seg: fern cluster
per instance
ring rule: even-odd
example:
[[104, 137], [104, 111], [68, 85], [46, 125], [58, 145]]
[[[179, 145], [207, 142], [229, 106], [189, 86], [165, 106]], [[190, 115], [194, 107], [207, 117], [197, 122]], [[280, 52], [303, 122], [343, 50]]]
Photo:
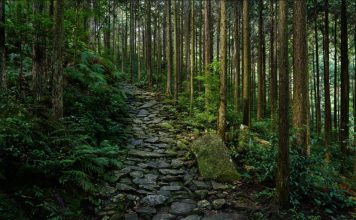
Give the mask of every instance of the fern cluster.
[[90, 52], [83, 52], [80, 64], [66, 68], [66, 87], [64, 97], [65, 117], [57, 122], [33, 112], [31, 99], [17, 100], [14, 92], [10, 90], [7, 94], [0, 94], [0, 219], [21, 219], [32, 218], [41, 219], [84, 216], [92, 213], [95, 205], [99, 202], [95, 195], [103, 182], [108, 172], [121, 166], [120, 156], [122, 151], [121, 145], [126, 139], [126, 121], [128, 117], [125, 96], [117, 84], [117, 77], [110, 62]]

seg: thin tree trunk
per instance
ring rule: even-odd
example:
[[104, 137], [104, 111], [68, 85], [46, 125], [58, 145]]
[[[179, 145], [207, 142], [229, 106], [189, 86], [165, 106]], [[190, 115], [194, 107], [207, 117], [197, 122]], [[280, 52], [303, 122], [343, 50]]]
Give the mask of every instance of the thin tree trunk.
[[278, 39], [279, 43], [278, 52], [278, 58], [280, 82], [279, 89], [279, 138], [277, 162], [277, 176], [276, 180], [277, 202], [279, 207], [287, 209], [289, 206], [289, 122], [288, 118], [289, 104], [289, 84], [288, 61], [288, 51], [287, 10], [287, 0], [280, 0], [279, 5]]
[[264, 116], [264, 112], [265, 98], [264, 93], [265, 87], [264, 89], [265, 84], [264, 80], [265, 76], [263, 65], [263, 44], [264, 40], [263, 25], [263, 0], [259, 0], [259, 34], [258, 55], [258, 102], [257, 115], [257, 119], [260, 120], [265, 117]]
[[320, 134], [321, 126], [321, 105], [320, 86], [320, 81], [319, 54], [318, 32], [317, 25], [317, 14], [318, 16], [317, 9], [317, 0], [314, 0], [314, 4], [315, 10], [314, 8], [315, 24], [314, 29], [315, 33], [314, 38], [315, 36], [315, 46], [316, 54], [315, 52], [316, 58], [316, 131], [318, 135]]
[[243, 0], [243, 65], [244, 71], [243, 86], [243, 124], [247, 126], [250, 126], [250, 97], [251, 75], [251, 64], [250, 37], [249, 16], [249, 0]]
[[194, 91], [194, 80], [195, 62], [195, 38], [196, 34], [195, 29], [195, 2], [194, 0], [192, 1], [191, 12], [191, 27], [190, 31], [191, 31], [190, 35], [191, 39], [190, 45], [191, 49], [190, 58], [190, 113], [192, 116], [193, 109]]
[[233, 62], [234, 82], [234, 102], [235, 110], [236, 114], [239, 111], [240, 107], [240, 36], [239, 32], [240, 32], [239, 28], [240, 12], [239, 2], [235, 1], [237, 2], [234, 2], [235, 15], [234, 34], [233, 36], [234, 40], [234, 45]]
[[[348, 36], [347, 21], [347, 17], [346, 0], [342, 0], [341, 7], [341, 65], [341, 108], [340, 115], [340, 131], [339, 138], [341, 150], [344, 155], [348, 154], [347, 153], [347, 143], [349, 136], [349, 125], [348, 127], [349, 119], [349, 71], [348, 67], [349, 63], [348, 54]], [[343, 167], [341, 171], [345, 171]]]
[[5, 0], [1, 0], [0, 3], [0, 47], [0, 88], [5, 89], [7, 88], [7, 83], [6, 64], [6, 56], [5, 37]]
[[166, 9], [167, 18], [166, 16], [167, 22], [167, 32], [166, 30], [167, 36], [167, 40], [166, 44], [167, 46], [166, 50], [167, 68], [167, 72], [166, 91], [166, 95], [171, 96], [172, 92], [171, 91], [171, 87], [172, 67], [172, 30], [171, 25], [172, 27], [171, 20], [171, 0], [166, 0], [165, 3]]
[[277, 129], [277, 106], [278, 102], [277, 83], [277, 75], [275, 57], [274, 50], [275, 52], [275, 46], [274, 27], [275, 23], [274, 18], [274, 0], [270, 0], [270, 14], [271, 22], [270, 27], [271, 25], [270, 34], [270, 71], [269, 75], [270, 81], [269, 86], [270, 108], [271, 114], [272, 126], [274, 130]]
[[307, 60], [307, 51], [306, 28], [306, 0], [294, 0], [293, 9], [294, 13], [293, 26], [293, 51], [294, 55], [293, 58], [294, 66], [293, 64], [294, 84], [293, 111], [293, 125], [296, 130], [296, 134], [295, 145], [302, 155], [306, 155], [306, 156], [310, 154], [309, 137], [309, 113], [308, 80], [309, 78]]
[[54, 55], [53, 53], [54, 59], [54, 69], [53, 80], [52, 93], [52, 97], [53, 117], [57, 120], [63, 117], [63, 60], [64, 38], [64, 1], [62, 0], [55, 1], [54, 25]]
[[211, 47], [212, 47], [211, 42], [211, 26], [210, 22], [211, 12], [210, 6], [211, 8], [211, 0], [205, 0], [207, 1], [203, 1], [204, 7], [204, 57], [205, 77], [205, 108], [208, 112], [210, 110], [209, 106], [211, 102], [211, 90], [208, 80], [209, 82], [210, 76], [210, 71], [211, 71], [209, 66], [212, 60]]
[[220, 3], [220, 37], [220, 48], [221, 50], [219, 54], [220, 54], [220, 83], [219, 98], [218, 123], [218, 133], [223, 140], [225, 140], [226, 118], [226, 89], [227, 91], [226, 82], [226, 72], [227, 68], [226, 55], [227, 41], [226, 37], [227, 33], [226, 26], [226, 0], [221, 0]]
[[337, 55], [337, 14], [335, 15], [334, 39], [334, 127], [337, 139], [338, 139], [338, 121], [339, 123], [338, 116], [338, 88], [337, 66], [338, 62], [337, 61], [338, 56]]
[[[330, 88], [329, 77], [330, 73], [329, 66], [329, 29], [328, 24], [329, 26], [328, 11], [329, 5], [328, 0], [325, 0], [324, 5], [325, 14], [324, 23], [325, 28], [324, 35], [324, 84], [325, 96], [324, 94], [325, 102], [325, 117], [324, 132], [325, 146], [328, 147], [330, 143], [331, 118], [331, 114], [330, 93]], [[329, 150], [328, 148], [327, 151], [327, 159], [330, 159]]]
[[149, 89], [152, 89], [153, 82], [152, 69], [152, 60], [151, 53], [152, 43], [151, 36], [152, 38], [151, 31], [151, 1], [146, 1], [146, 35], [145, 33], [146, 41], [146, 69], [148, 80]]

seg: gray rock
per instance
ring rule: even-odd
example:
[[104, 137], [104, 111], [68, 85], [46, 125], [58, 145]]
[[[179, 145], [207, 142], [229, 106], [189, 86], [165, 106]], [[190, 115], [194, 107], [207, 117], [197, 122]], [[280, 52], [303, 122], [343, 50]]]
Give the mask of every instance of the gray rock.
[[159, 158], [165, 156], [162, 154], [153, 152], [137, 150], [135, 149], [131, 149], [128, 153], [129, 155], [134, 156], [145, 158]]
[[118, 183], [117, 182], [116, 187], [119, 191], [135, 191], [136, 189], [128, 185], [122, 183]]
[[156, 184], [156, 183], [158, 176], [156, 175], [150, 174], [148, 174], [143, 177], [145, 178], [137, 178], [133, 179], [133, 182], [136, 184], [141, 185], [145, 185]]
[[166, 191], [178, 191], [182, 189], [182, 187], [177, 185], [178, 186], [171, 185], [169, 186], [165, 186], [161, 187], [160, 191], [161, 190]]
[[154, 168], [158, 168], [160, 169], [165, 168], [169, 168], [171, 165], [165, 161], [163, 160], [158, 160], [156, 161], [152, 161], [148, 163], [147, 162], [148, 167]]
[[173, 202], [170, 209], [170, 213], [174, 214], [175, 215], [188, 215], [192, 213], [197, 206], [196, 205], [196, 204], [181, 202]]
[[210, 185], [206, 182], [200, 181], [193, 181], [193, 183], [198, 187], [196, 188], [203, 189], [210, 189]]
[[236, 213], [221, 213], [217, 214], [203, 218], [203, 220], [248, 220], [248, 218], [244, 215]]
[[214, 181], [211, 181], [213, 189], [216, 190], [224, 190], [229, 188], [230, 187], [226, 184], [219, 183]]
[[167, 201], [168, 197], [161, 195], [149, 195], [145, 197], [141, 200], [141, 203], [149, 206], [154, 206], [161, 205], [165, 203]]
[[182, 220], [201, 220], [201, 217], [198, 215], [190, 215], [186, 217], [181, 219]]
[[184, 164], [184, 162], [178, 159], [173, 159], [171, 163], [172, 167], [175, 168], [179, 168], [183, 166]]
[[201, 200], [200, 202], [199, 200], [197, 204], [199, 208], [204, 209], [210, 209], [211, 207], [211, 205], [209, 201], [207, 200]]
[[137, 146], [142, 144], [143, 142], [143, 140], [139, 139], [138, 140], [134, 140], [130, 143], [134, 146]]
[[175, 216], [171, 214], [167, 213], [159, 213], [155, 215], [152, 220], [171, 220], [175, 219]]
[[139, 219], [137, 213], [127, 213], [126, 215], [125, 213], [124, 220], [138, 220]]
[[134, 171], [130, 173], [130, 176], [134, 178], [139, 178], [143, 177], [143, 172], [141, 171]]
[[157, 104], [158, 102], [154, 100], [150, 101], [141, 106], [140, 108], [149, 108]]
[[159, 172], [164, 175], [175, 175], [184, 174], [184, 171], [183, 170], [167, 169], [160, 169]]
[[197, 190], [194, 192], [197, 197], [201, 199], [205, 198], [208, 194], [209, 191], [207, 190]]
[[143, 141], [150, 143], [155, 143], [160, 139], [157, 137], [152, 137], [147, 139], [146, 139]]
[[220, 209], [225, 205], [226, 201], [225, 199], [217, 199], [212, 202], [214, 210], [215, 209]]
[[137, 213], [144, 214], [155, 214], [157, 212], [155, 208], [151, 207], [140, 207], [135, 210]]
[[148, 115], [149, 113], [147, 110], [143, 109], [139, 111], [137, 115], [139, 117], [144, 117]]

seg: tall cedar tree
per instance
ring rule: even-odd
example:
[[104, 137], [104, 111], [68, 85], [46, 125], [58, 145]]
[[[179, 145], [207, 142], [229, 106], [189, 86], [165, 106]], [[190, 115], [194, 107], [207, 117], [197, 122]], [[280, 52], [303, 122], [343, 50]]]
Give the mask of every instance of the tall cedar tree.
[[308, 83], [309, 75], [308, 73], [307, 56], [306, 23], [306, 0], [294, 0], [293, 7], [294, 12], [293, 25], [293, 60], [294, 86], [293, 109], [293, 125], [296, 131], [295, 140], [295, 145], [302, 155], [309, 155], [310, 151], [309, 140], [309, 120], [308, 116], [309, 112], [309, 104]]
[[274, 13], [274, 6], [275, 0], [270, 0], [270, 18], [271, 22], [270, 27], [270, 62], [269, 85], [269, 89], [270, 107], [272, 124], [273, 128], [276, 128], [277, 122], [277, 105], [278, 101], [277, 82], [277, 76], [275, 52], [275, 33], [274, 26], [275, 28]]
[[151, 24], [151, 1], [146, 1], [146, 31], [145, 35], [146, 39], [146, 71], [148, 79], [149, 88], [152, 89], [153, 82], [152, 69], [152, 52], [151, 54], [152, 48], [152, 43]]
[[53, 114], [54, 118], [58, 120], [63, 117], [63, 62], [64, 40], [64, 0], [55, 0], [54, 25], [54, 39], [53, 44], [54, 51], [53, 56], [54, 68], [52, 88], [52, 100]]
[[[32, 69], [32, 90], [36, 99], [36, 100], [40, 100], [45, 88], [44, 84], [45, 82], [45, 75], [44, 77], [45, 71], [45, 44], [44, 44], [46, 41], [42, 34], [39, 32], [42, 28], [38, 20], [36, 21], [35, 22], [34, 27], [36, 31], [33, 37], [32, 56], [32, 64], [33, 62]], [[34, 15], [39, 15], [43, 12], [44, 6], [44, 2], [39, 0], [35, 0], [34, 2], [33, 0], [33, 11]]]
[[257, 119], [260, 120], [264, 118], [265, 112], [264, 113], [265, 107], [266, 98], [265, 93], [265, 79], [264, 58], [264, 51], [263, 53], [264, 45], [263, 47], [264, 42], [263, 21], [263, 0], [259, 0], [259, 26], [258, 24], [259, 32], [258, 55], [258, 100], [257, 115]]
[[167, 29], [166, 34], [167, 32], [166, 46], [167, 44], [166, 50], [167, 68], [167, 72], [166, 91], [166, 95], [171, 96], [172, 92], [171, 90], [172, 66], [172, 31], [171, 12], [171, 0], [165, 0], [165, 8], [167, 16], [166, 18], [167, 20]]
[[243, 124], [247, 126], [250, 126], [251, 119], [250, 118], [250, 94], [251, 74], [251, 64], [250, 37], [249, 16], [249, 0], [243, 0]]
[[221, 0], [220, 3], [220, 49], [221, 51], [219, 52], [220, 56], [220, 87], [219, 96], [220, 102], [219, 100], [218, 121], [218, 133], [220, 137], [224, 140], [225, 140], [226, 118], [226, 99], [227, 81], [226, 77], [227, 65], [226, 55], [227, 41], [226, 36], [227, 38], [226, 19], [226, 0]]
[[240, 57], [240, 32], [239, 28], [240, 20], [240, 4], [237, 0], [233, 2], [234, 6], [234, 11], [235, 17], [234, 30], [233, 37], [234, 43], [233, 62], [234, 82], [234, 100], [235, 112], [238, 112], [240, 108]]
[[314, 30], [315, 44], [316, 68], [316, 99], [315, 103], [316, 107], [316, 130], [317, 134], [320, 134], [321, 126], [321, 104], [320, 85], [320, 74], [319, 55], [319, 48], [318, 31], [318, 27], [317, 20], [318, 16], [317, 5], [317, 0], [315, 0], [314, 3], [314, 14], [315, 18], [314, 23]]
[[192, 1], [191, 14], [191, 22], [190, 35], [191, 39], [190, 50], [190, 114], [192, 114], [193, 109], [194, 91], [194, 81], [195, 63], [195, 39], [196, 35], [195, 30], [195, 2], [194, 0]]
[[[346, 0], [342, 0], [341, 7], [341, 97], [340, 120], [340, 129], [339, 138], [341, 150], [343, 154], [347, 155], [347, 144], [349, 136], [349, 125], [348, 127], [349, 119], [349, 71], [348, 67], [349, 63], [348, 54], [348, 38], [347, 17]], [[344, 171], [344, 169], [341, 170]]]
[[289, 122], [288, 118], [289, 104], [289, 94], [288, 51], [288, 42], [287, 19], [287, 0], [279, 0], [278, 39], [279, 43], [278, 52], [278, 66], [280, 79], [279, 92], [279, 137], [277, 167], [276, 187], [277, 195], [277, 203], [279, 207], [284, 208], [289, 208]]
[[5, 89], [6, 89], [7, 84], [6, 67], [6, 58], [5, 39], [5, 0], [0, 0], [0, 88]]
[[325, 100], [325, 115], [324, 132], [324, 136], [325, 146], [328, 147], [330, 143], [331, 120], [331, 113], [330, 92], [330, 86], [329, 77], [330, 73], [329, 64], [329, 21], [328, 16], [329, 18], [329, 14], [328, 10], [329, 6], [328, 0], [324, 0], [324, 9], [325, 13], [324, 22], [324, 71], [324, 88], [325, 92], [324, 96]]
[[[210, 23], [211, 15], [211, 0], [205, 0], [207, 1], [203, 1], [204, 7], [204, 58], [205, 76], [205, 80], [208, 81], [210, 78], [210, 70], [211, 72], [209, 65], [211, 64], [212, 60], [212, 55], [211, 50], [212, 52], [211, 46], [212, 48], [211, 29], [211, 21]], [[210, 96], [211, 98], [211, 89], [209, 85], [209, 82], [206, 82], [205, 85], [205, 109], [209, 111], [209, 103], [211, 103]]]

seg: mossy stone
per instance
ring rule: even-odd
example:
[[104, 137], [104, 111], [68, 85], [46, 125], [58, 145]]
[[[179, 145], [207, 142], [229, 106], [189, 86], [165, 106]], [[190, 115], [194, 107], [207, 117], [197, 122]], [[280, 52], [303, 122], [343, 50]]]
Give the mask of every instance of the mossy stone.
[[200, 174], [205, 178], [210, 179], [216, 180], [222, 182], [231, 182], [239, 179], [240, 175], [237, 171], [236, 167], [229, 154], [228, 148], [226, 147], [224, 143], [219, 136], [210, 134], [199, 138], [193, 142], [192, 146], [192, 150], [195, 155], [197, 159]]

